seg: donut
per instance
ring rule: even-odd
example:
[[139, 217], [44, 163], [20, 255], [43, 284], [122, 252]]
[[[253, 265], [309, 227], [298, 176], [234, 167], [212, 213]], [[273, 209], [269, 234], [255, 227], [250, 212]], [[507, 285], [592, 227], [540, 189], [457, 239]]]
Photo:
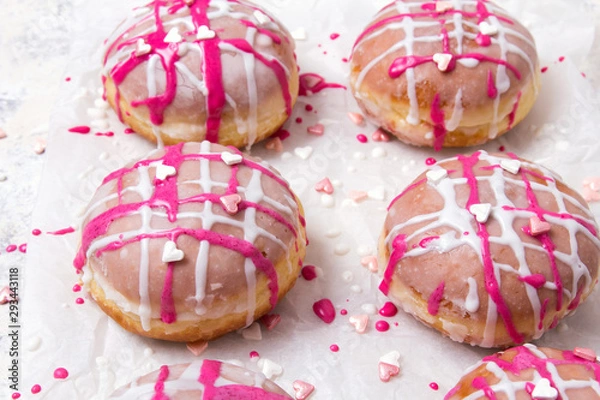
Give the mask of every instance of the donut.
[[538, 399], [589, 400], [600, 399], [600, 365], [596, 359], [594, 350], [575, 347], [574, 351], [540, 347], [530, 344], [525, 344], [486, 357], [468, 370], [460, 379], [456, 386], [449, 391], [443, 399], [447, 400], [470, 399]]
[[600, 243], [597, 224], [584, 199], [550, 170], [509, 153], [494, 155], [479, 151], [469, 155], [461, 155], [438, 162], [416, 178], [389, 206], [379, 244], [380, 265], [386, 265], [379, 289], [410, 314], [454, 340], [484, 347], [507, 347], [521, 344], [540, 337], [546, 331], [556, 326], [561, 319], [575, 310], [590, 294], [597, 283], [600, 258]]
[[238, 366], [214, 360], [199, 360], [192, 363], [174, 365], [170, 366], [164, 365], [157, 370], [141, 377], [129, 384], [118, 389], [111, 395], [110, 399], [162, 400], [211, 399], [225, 399], [254, 400], [258, 399], [273, 400], [292, 399], [289, 395], [276, 384], [260, 373], [254, 372]]
[[295, 59], [293, 39], [281, 23], [254, 4], [245, 0], [153, 0], [145, 6], [134, 9], [134, 15], [122, 23], [107, 41], [103, 61], [103, 79], [106, 98], [121, 120], [142, 136], [154, 142], [170, 145], [182, 142], [207, 140], [211, 142], [238, 147], [248, 146], [275, 133], [290, 114], [298, 93], [298, 70]]
[[271, 310], [295, 282], [301, 268], [306, 245], [303, 211], [299, 201], [279, 173], [264, 163], [244, 155], [235, 149], [204, 141], [200, 143], [182, 143], [154, 151], [148, 157], [117, 170], [106, 176], [90, 202], [83, 217], [81, 243], [74, 264], [85, 286], [102, 310], [127, 330], [144, 336], [172, 341], [210, 340], [229, 332], [247, 326]]
[[532, 108], [539, 91], [540, 72], [535, 44], [529, 31], [492, 2], [485, 0], [432, 1], [422, 0], [397, 0], [380, 10], [357, 39], [352, 50], [350, 69], [350, 85], [358, 104], [367, 117], [408, 144], [432, 147], [436, 150], [446, 147], [461, 147], [481, 144], [497, 137], [509, 130], [522, 120]]

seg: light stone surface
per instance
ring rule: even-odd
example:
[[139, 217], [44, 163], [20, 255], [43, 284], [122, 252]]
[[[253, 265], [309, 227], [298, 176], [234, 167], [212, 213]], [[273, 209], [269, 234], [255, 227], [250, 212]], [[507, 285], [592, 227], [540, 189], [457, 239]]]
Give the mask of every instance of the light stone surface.
[[[31, 217], [44, 167], [45, 154], [39, 155], [33, 151], [37, 139], [46, 137], [49, 129], [49, 119], [61, 85], [69, 75], [70, 29], [75, 8], [82, 4], [84, 0], [50, 0], [44, 1], [22, 0], [3, 0], [0, 9], [0, 98], [0, 129], [6, 132], [7, 137], [0, 140], [0, 176], [5, 176], [7, 180], [0, 180], [0, 288], [8, 283], [8, 270], [16, 266], [21, 271], [26, 261], [26, 255], [18, 251], [7, 253], [6, 246], [13, 244], [19, 245], [31, 241], [30, 231], [34, 228], [44, 228], [31, 226]], [[594, 49], [589, 57], [579, 65], [596, 91], [600, 86], [600, 0], [588, 0], [596, 22]], [[8, 331], [8, 306], [0, 306], [0, 379], [0, 398], [9, 400], [11, 392], [7, 387], [7, 371], [10, 361], [8, 354], [11, 345], [6, 335]], [[285, 6], [285, 2], [269, 0], [268, 5], [274, 10]], [[31, 387], [21, 385], [19, 389], [27, 399]], [[26, 341], [21, 340], [20, 351], [25, 352]], [[302, 28], [297, 23], [289, 29]], [[36, 296], [44, 296], [44, 293], [29, 293]], [[39, 398], [45, 398], [43, 390]], [[106, 27], [107, 35], [111, 28]], [[544, 1], [539, 1], [541, 7]]]

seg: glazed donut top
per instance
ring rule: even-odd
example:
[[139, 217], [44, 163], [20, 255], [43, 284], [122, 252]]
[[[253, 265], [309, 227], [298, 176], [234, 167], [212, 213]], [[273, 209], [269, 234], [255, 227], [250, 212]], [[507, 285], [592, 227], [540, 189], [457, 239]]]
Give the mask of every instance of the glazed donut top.
[[[145, 6], [134, 9], [135, 15], [123, 23], [107, 41], [107, 49], [104, 56], [104, 79], [110, 75], [117, 88], [117, 99], [123, 95], [134, 107], [147, 106], [152, 124], [160, 125], [167, 113], [176, 121], [187, 115], [206, 114], [206, 141], [217, 142], [222, 113], [232, 109], [239, 132], [249, 132], [251, 145], [256, 131], [256, 114], [260, 99], [277, 90], [285, 102], [287, 114], [291, 114], [292, 100], [288, 84], [291, 68], [296, 68], [293, 53], [294, 44], [287, 30], [277, 21], [249, 2], [242, 0], [154, 0]], [[242, 110], [249, 115], [251, 127], [246, 126], [240, 114]]]
[[[478, 113], [492, 102], [494, 114], [493, 130], [503, 115], [499, 115], [501, 97], [519, 98], [519, 82], [527, 82], [535, 76], [538, 61], [535, 45], [529, 32], [518, 22], [508, 16], [505, 11], [486, 0], [455, 0], [451, 1], [397, 0], [382, 9], [355, 42], [352, 57], [352, 71], [357, 75], [355, 85], [356, 91], [360, 92], [363, 83], [378, 95], [391, 101], [396, 98], [411, 104], [406, 119], [409, 124], [416, 125], [425, 120], [434, 125], [443, 125], [446, 119], [446, 126], [437, 126], [438, 130], [455, 130], [463, 117], [468, 115], [474, 126], [484, 123]], [[436, 134], [435, 148], [440, 149], [443, 142], [443, 135]], [[422, 115], [424, 110], [431, 110], [430, 115]], [[491, 132], [489, 136], [494, 137], [498, 132]]]
[[131, 384], [121, 388], [111, 395], [110, 399], [167, 400], [175, 400], [198, 399], [208, 400], [225, 399], [256, 400], [260, 399], [271, 400], [281, 400], [290, 398], [281, 388], [261, 374], [253, 372], [237, 366], [214, 360], [203, 360], [187, 364], [180, 364], [171, 366], [163, 365], [159, 370], [139, 378]]
[[451, 389], [444, 398], [446, 400], [455, 398], [466, 399], [494, 399], [503, 395], [510, 399], [525, 398], [554, 399], [595, 399], [600, 398], [600, 363], [595, 359], [577, 353], [578, 348], [573, 351], [565, 351], [549, 348], [539, 348], [531, 344], [527, 344], [485, 357], [482, 361], [469, 369], [458, 385]]
[[[457, 257], [473, 256], [478, 262], [460, 262], [461, 268], [443, 262], [425, 279], [418, 277], [420, 287], [430, 286], [429, 313], [435, 316], [443, 296], [463, 305], [472, 314], [480, 312], [486, 323], [482, 347], [494, 347], [496, 323], [501, 320], [514, 343], [524, 343], [523, 333], [518, 329], [514, 314], [531, 315], [537, 338], [544, 332], [544, 316], [553, 314], [550, 308], [572, 311], [597, 282], [600, 248], [597, 225], [584, 200], [549, 170], [511, 155], [492, 155], [479, 151], [471, 155], [463, 155], [438, 162], [390, 203], [385, 227], [387, 247], [392, 251], [379, 289], [388, 295], [397, 264], [412, 257], [423, 257], [456, 251]], [[533, 231], [547, 222], [547, 230]]]
[[[304, 221], [294, 195], [284, 179], [264, 163], [242, 156], [239, 150], [205, 142], [199, 143], [182, 143], [152, 152], [148, 157], [109, 174], [95, 194], [84, 216], [81, 245], [74, 261], [76, 269], [84, 272], [84, 282], [91, 280], [86, 263], [94, 270], [94, 279], [110, 279], [109, 285], [102, 285], [107, 297], [123, 301], [139, 314], [143, 328], [148, 331], [150, 318], [159, 318], [165, 323], [176, 322], [179, 312], [192, 316], [206, 313], [207, 304], [215, 297], [229, 297], [248, 289], [248, 323], [252, 323], [256, 285], [255, 272], [267, 277], [271, 307], [278, 301], [278, 278], [274, 264], [288, 257], [288, 251], [304, 239]], [[165, 259], [165, 253], [174, 255], [176, 259]], [[288, 262], [288, 270], [293, 271], [293, 266]], [[110, 286], [117, 293], [110, 293]]]

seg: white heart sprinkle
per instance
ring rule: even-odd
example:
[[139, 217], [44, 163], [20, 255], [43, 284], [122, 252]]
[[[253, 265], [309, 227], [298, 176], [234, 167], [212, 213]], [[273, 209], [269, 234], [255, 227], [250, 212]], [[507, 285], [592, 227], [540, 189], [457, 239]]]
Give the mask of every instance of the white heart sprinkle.
[[171, 241], [167, 241], [163, 248], [162, 258], [162, 262], [166, 263], [180, 261], [184, 258], [184, 252], [178, 249], [175, 242]]
[[263, 25], [269, 23], [271, 20], [267, 15], [259, 10], [255, 10], [253, 13], [253, 15], [256, 19], [257, 20], [259, 25]]
[[550, 381], [545, 378], [541, 378], [535, 385], [535, 387], [531, 394], [534, 399], [547, 400], [555, 400], [558, 396], [558, 392], [555, 388], [550, 385]]
[[519, 160], [513, 159], [505, 159], [507, 160], [502, 160], [500, 164], [503, 169], [513, 174], [517, 174], [519, 171], [521, 167], [521, 163]]
[[163, 40], [166, 43], [178, 43], [182, 41], [182, 36], [180, 35], [177, 27], [172, 27], [169, 31]]
[[476, 219], [479, 223], [485, 223], [488, 219], [491, 212], [491, 204], [487, 203], [482, 203], [480, 204], [474, 204], [469, 207], [469, 209], [470, 213], [474, 215]]
[[433, 56], [433, 60], [436, 64], [439, 70], [443, 72], [447, 70], [449, 65], [452, 60], [453, 56], [451, 54], [445, 53], [435, 53]]
[[400, 357], [400, 353], [398, 351], [394, 350], [380, 357], [379, 361], [384, 363], [398, 367], [400, 366], [399, 361]]
[[308, 159], [311, 155], [313, 151], [313, 148], [309, 146], [305, 146], [307, 147], [298, 147], [294, 149], [294, 154], [300, 158], [304, 160]]
[[265, 375], [267, 379], [271, 379], [275, 376], [279, 375], [283, 372], [283, 368], [278, 364], [266, 358], [261, 358], [258, 362], [258, 367], [261, 368], [261, 372]]
[[176, 175], [177, 171], [176, 170], [173, 166], [165, 165], [161, 163], [156, 166], [156, 170], [155, 175], [157, 179], [161, 180], [165, 180], [167, 177]]
[[258, 341], [262, 340], [262, 334], [260, 324], [256, 322], [254, 322], [247, 328], [242, 331], [242, 337], [247, 340], [251, 340]]
[[491, 24], [486, 21], [483, 21], [479, 23], [479, 29], [481, 33], [488, 36], [492, 36], [497, 34], [498, 30], [497, 26]]
[[307, 37], [305, 29], [301, 27], [291, 32], [291, 35], [294, 40], [306, 40]]
[[382, 186], [380, 186], [376, 188], [368, 191], [367, 193], [369, 198], [374, 200], [383, 201], [385, 198], [385, 188]]
[[230, 166], [233, 165], [241, 163], [243, 159], [243, 156], [239, 154], [230, 153], [230, 152], [225, 151], [221, 153], [221, 158], [224, 163]]
[[448, 171], [442, 168], [438, 168], [440, 169], [434, 169], [427, 172], [426, 175], [428, 182], [433, 184], [437, 184], [442, 180], [448, 176]]
[[152, 47], [144, 41], [145, 40], [141, 38], [137, 40], [136, 46], [135, 55], [139, 57], [147, 54], [151, 52], [152, 51]]
[[214, 38], [216, 35], [216, 33], [210, 29], [205, 25], [202, 25], [198, 27], [196, 36], [197, 40], [201, 40], [210, 39]]

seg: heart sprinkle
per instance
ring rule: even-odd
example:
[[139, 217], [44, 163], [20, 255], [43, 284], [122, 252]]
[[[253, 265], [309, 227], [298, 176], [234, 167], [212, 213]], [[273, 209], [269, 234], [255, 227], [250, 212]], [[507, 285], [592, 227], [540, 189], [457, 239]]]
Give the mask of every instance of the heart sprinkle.
[[469, 209], [470, 213], [474, 215], [478, 223], [485, 223], [488, 219], [491, 213], [491, 204], [487, 203], [483, 203], [479, 204], [474, 204], [469, 207]]
[[224, 208], [226, 212], [232, 215], [236, 215], [239, 210], [238, 204], [243, 200], [240, 195], [236, 193], [232, 194], [226, 195], [220, 197], [220, 201]]
[[453, 58], [452, 54], [444, 53], [435, 53], [433, 56], [433, 60], [436, 64], [439, 70], [443, 72], [447, 71], [450, 64]]
[[519, 160], [513, 159], [509, 159], [511, 160], [502, 160], [500, 164], [503, 169], [513, 174], [517, 174], [519, 171], [521, 167], [521, 163]]
[[293, 388], [295, 395], [295, 399], [298, 400], [304, 400], [308, 398], [313, 391], [314, 391], [315, 387], [309, 383], [303, 381], [297, 380], [293, 382]]
[[530, 224], [529, 226], [531, 235], [535, 236], [540, 235], [540, 234], [549, 232], [551, 228], [551, 226], [548, 222], [544, 221], [541, 221], [538, 216], [532, 216], [530, 219]]
[[169, 30], [163, 41], [166, 43], [178, 43], [182, 41], [182, 36], [180, 35], [177, 27], [174, 27]]
[[152, 51], [152, 47], [144, 41], [145, 40], [141, 38], [137, 40], [135, 54], [138, 57], [148, 54]]
[[427, 172], [426, 175], [428, 182], [432, 183], [433, 184], [437, 184], [448, 176], [448, 171], [442, 168], [438, 168], [440, 169], [434, 169]]
[[315, 189], [317, 192], [321, 192], [329, 194], [333, 194], [334, 190], [333, 186], [329, 178], [325, 177], [325, 178], [315, 184]]
[[165, 263], [174, 262], [183, 260], [184, 256], [184, 252], [176, 247], [176, 243], [172, 241], [167, 241], [163, 247], [162, 260]]
[[161, 163], [156, 166], [156, 170], [155, 174], [156, 178], [160, 180], [164, 180], [168, 177], [176, 175], [177, 171], [176, 170], [173, 166], [165, 165]]
[[230, 152], [225, 151], [221, 153], [221, 158], [223, 162], [229, 166], [241, 163], [243, 159], [243, 156], [239, 154], [230, 153]]
[[206, 25], [202, 25], [197, 28], [196, 40], [202, 40], [211, 39], [215, 37], [216, 33], [208, 28]]

